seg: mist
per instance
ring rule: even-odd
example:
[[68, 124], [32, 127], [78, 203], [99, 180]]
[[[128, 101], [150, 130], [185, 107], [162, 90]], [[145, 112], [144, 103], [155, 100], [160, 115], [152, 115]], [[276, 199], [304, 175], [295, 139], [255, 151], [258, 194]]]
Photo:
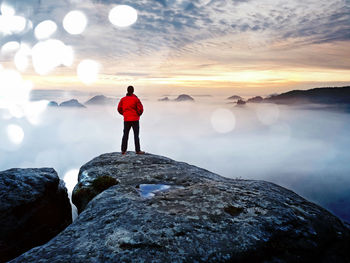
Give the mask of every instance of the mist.
[[[350, 114], [343, 112], [311, 107], [291, 106], [283, 106], [271, 104], [250, 104], [240, 107], [228, 104], [224, 97], [194, 97], [196, 102], [161, 102], [152, 97], [141, 97], [145, 110], [140, 122], [140, 133], [141, 149], [149, 153], [161, 155], [201, 167], [226, 177], [235, 178], [265, 180], [279, 184], [326, 208], [344, 220], [350, 222], [350, 141], [348, 134], [350, 127]], [[115, 106], [90, 106], [85, 109], [47, 107], [34, 125], [25, 118], [10, 118], [5, 110], [0, 110], [0, 170], [12, 168], [53, 167], [64, 180], [70, 193], [75, 184], [78, 170], [82, 165], [98, 155], [108, 152], [120, 151], [123, 123], [122, 116], [118, 114]], [[9, 125], [22, 127], [23, 139], [17, 141], [11, 134]], [[129, 151], [134, 151], [132, 130], [129, 137]]]

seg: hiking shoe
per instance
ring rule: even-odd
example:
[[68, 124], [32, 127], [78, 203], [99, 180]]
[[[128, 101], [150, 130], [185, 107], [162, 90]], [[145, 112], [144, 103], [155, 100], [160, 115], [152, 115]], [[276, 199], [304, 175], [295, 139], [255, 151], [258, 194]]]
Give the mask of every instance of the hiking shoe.
[[137, 151], [136, 154], [145, 154], [145, 152], [143, 151]]
[[122, 155], [126, 155], [126, 152], [122, 152]]

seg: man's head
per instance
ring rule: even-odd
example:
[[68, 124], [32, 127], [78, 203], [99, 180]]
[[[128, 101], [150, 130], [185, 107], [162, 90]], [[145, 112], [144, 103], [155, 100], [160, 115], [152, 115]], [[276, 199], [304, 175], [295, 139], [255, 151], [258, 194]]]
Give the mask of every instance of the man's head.
[[127, 91], [128, 95], [132, 95], [134, 92], [134, 87], [132, 86], [128, 86]]

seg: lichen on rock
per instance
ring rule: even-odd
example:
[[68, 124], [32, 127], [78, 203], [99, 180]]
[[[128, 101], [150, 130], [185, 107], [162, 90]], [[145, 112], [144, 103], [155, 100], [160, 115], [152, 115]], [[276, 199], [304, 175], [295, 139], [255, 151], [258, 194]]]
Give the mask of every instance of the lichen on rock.
[[113, 177], [106, 175], [102, 175], [97, 177], [92, 180], [90, 180], [84, 184], [82, 183], [78, 183], [73, 192], [72, 199], [73, 203], [77, 206], [78, 210], [78, 212], [81, 212], [81, 209], [87, 205], [90, 200], [91, 200], [97, 195], [112, 186], [118, 184], [118, 181]]

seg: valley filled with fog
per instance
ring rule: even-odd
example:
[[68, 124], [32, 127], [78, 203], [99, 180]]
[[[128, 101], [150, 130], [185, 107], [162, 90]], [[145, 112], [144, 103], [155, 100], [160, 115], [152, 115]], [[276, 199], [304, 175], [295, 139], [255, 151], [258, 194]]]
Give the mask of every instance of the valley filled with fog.
[[[252, 103], [239, 107], [230, 103], [225, 97], [194, 96], [195, 102], [182, 102], [166, 101], [158, 101], [159, 97], [141, 97], [145, 110], [140, 122], [140, 137], [142, 150], [192, 164], [207, 169], [223, 176], [233, 178], [266, 180], [285, 186], [306, 198], [319, 204], [346, 220], [350, 222], [350, 167], [348, 162], [350, 158], [350, 138], [348, 134], [350, 127], [350, 113], [310, 107], [294, 106], [284, 106], [266, 103]], [[85, 163], [98, 155], [108, 152], [120, 151], [123, 123], [122, 116], [117, 113], [116, 106], [89, 106], [85, 108], [77, 108], [47, 107], [33, 120], [23, 117], [14, 118], [4, 109], [0, 109], [0, 171], [11, 168], [46, 167], [54, 167], [61, 178], [65, 180], [67, 187], [71, 191], [76, 181], [78, 169]], [[134, 151], [133, 135], [131, 130], [128, 151]], [[86, 98], [73, 97], [84, 103]]]

